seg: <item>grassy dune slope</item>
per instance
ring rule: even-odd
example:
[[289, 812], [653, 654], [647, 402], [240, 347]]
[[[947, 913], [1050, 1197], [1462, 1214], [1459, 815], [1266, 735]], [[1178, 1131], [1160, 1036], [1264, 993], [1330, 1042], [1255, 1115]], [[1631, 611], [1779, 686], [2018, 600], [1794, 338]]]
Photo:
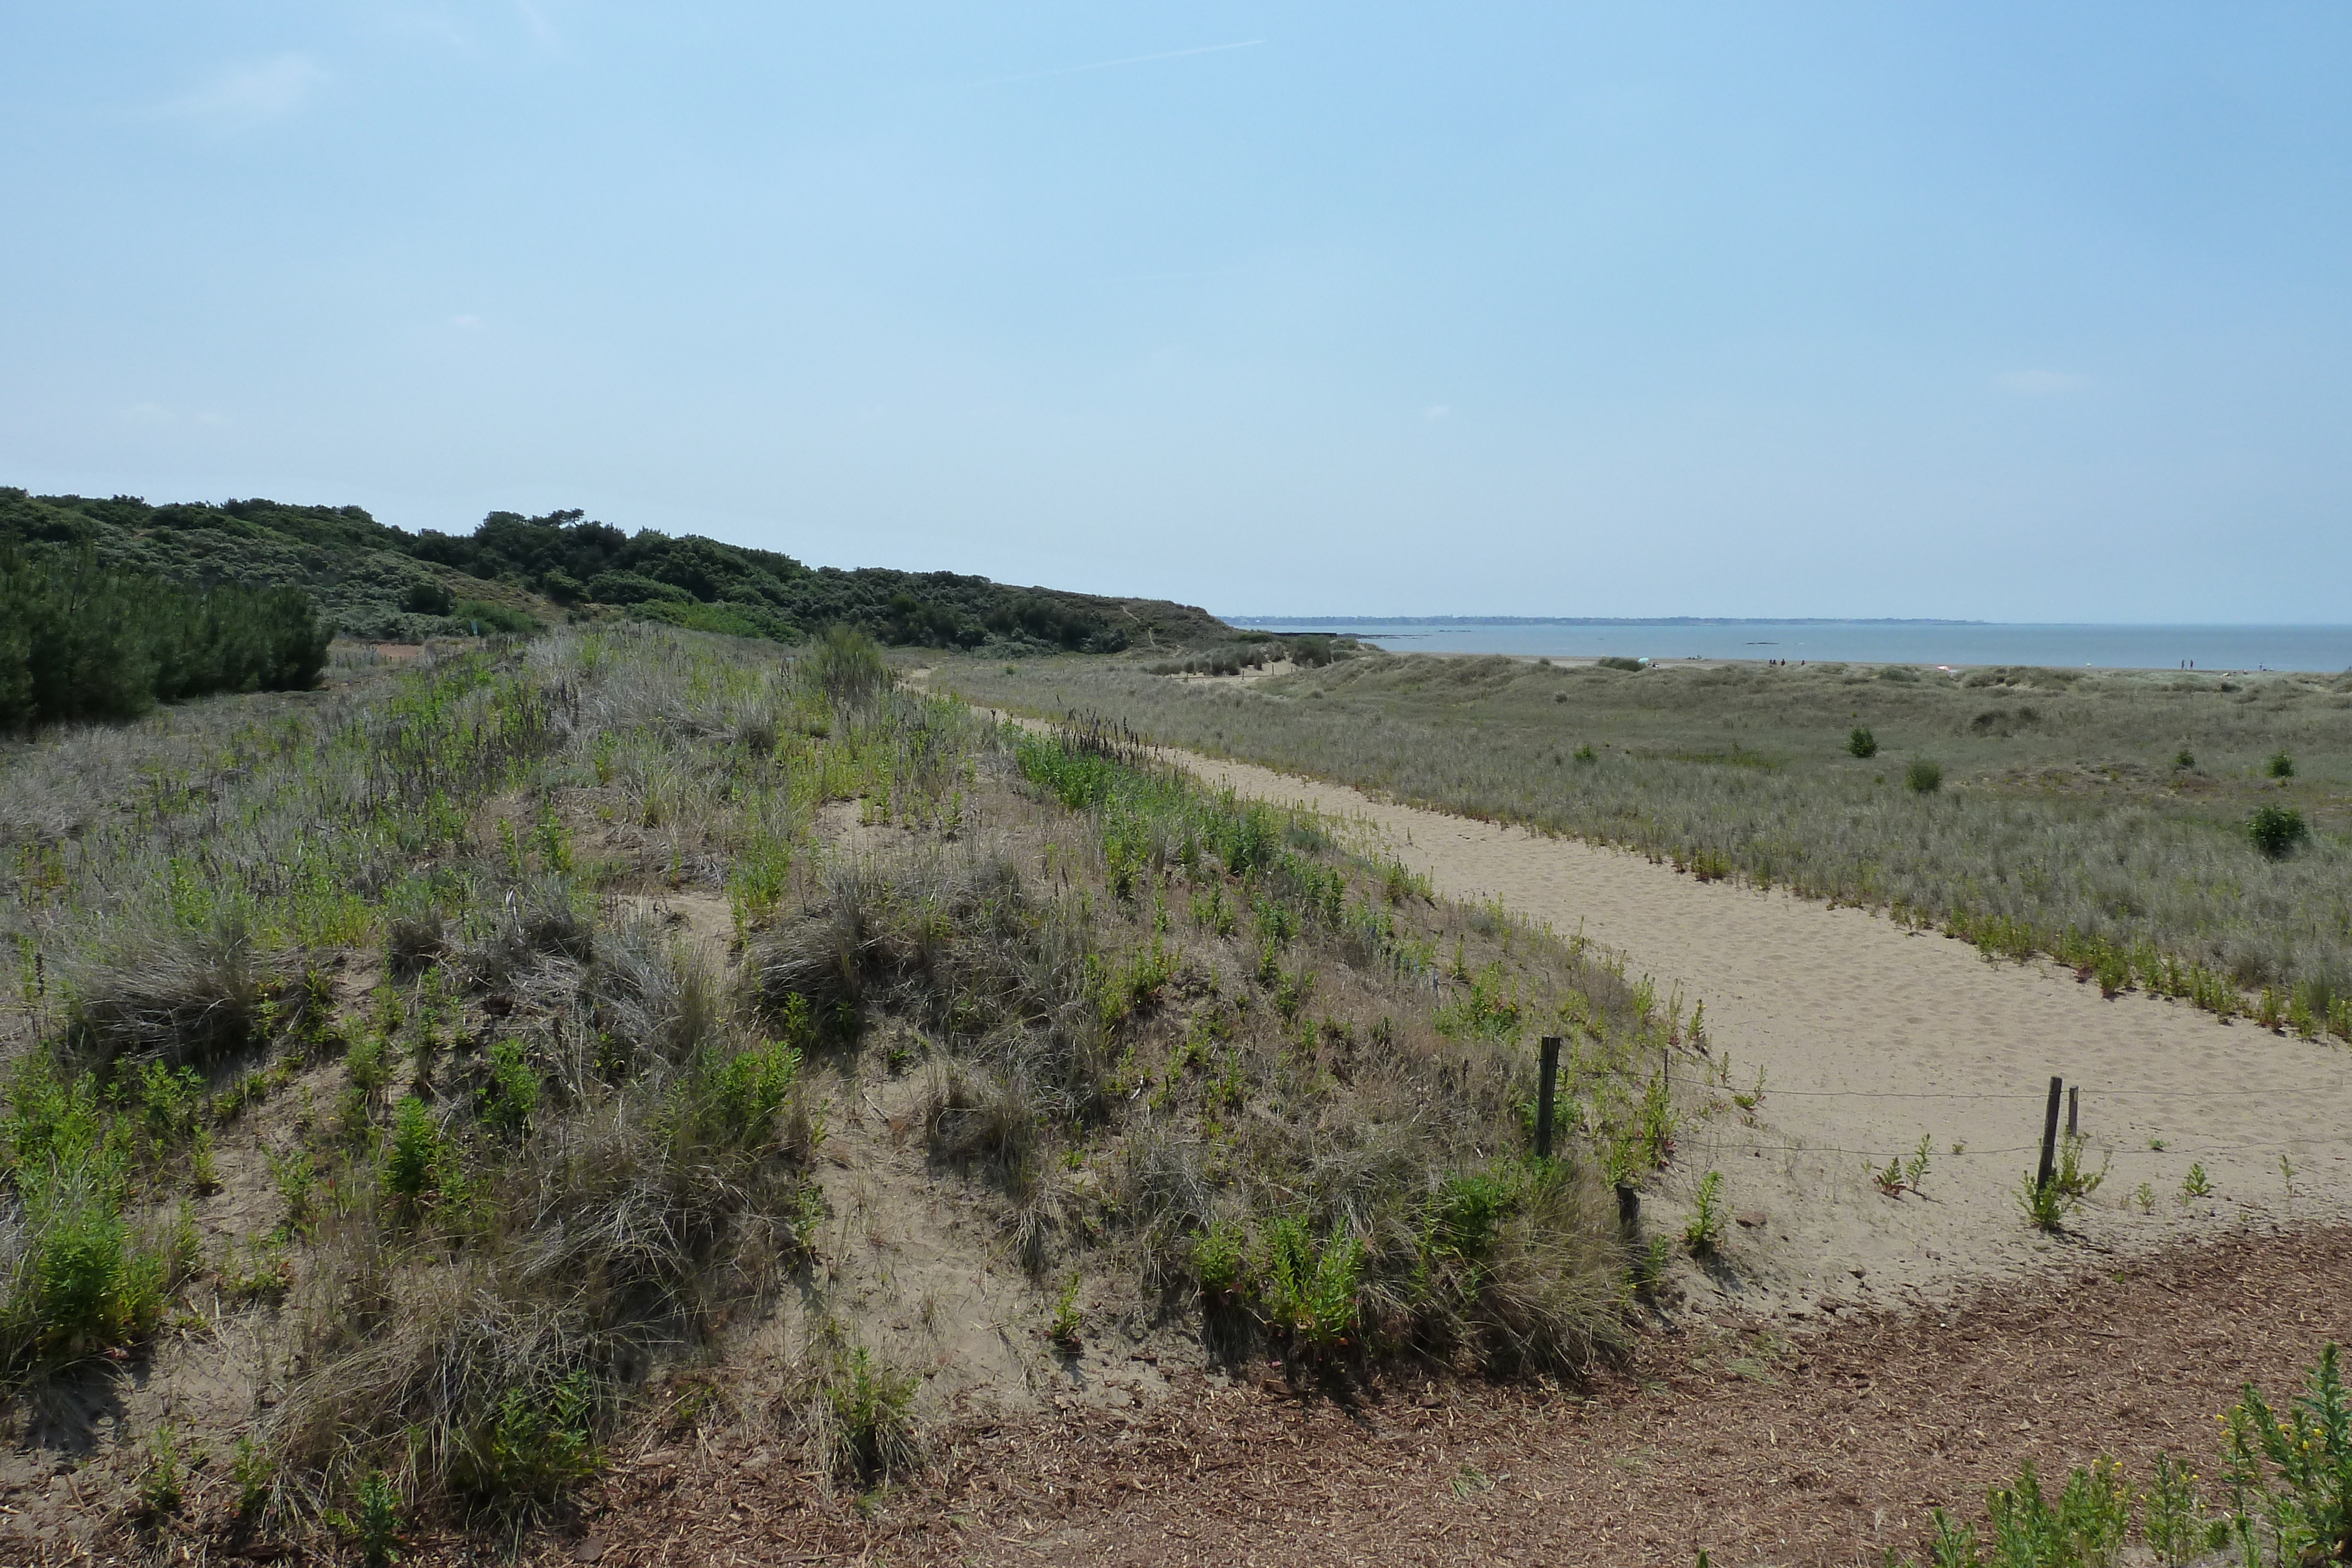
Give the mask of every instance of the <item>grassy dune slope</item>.
[[[326, 692], [225, 699], [0, 748], [0, 936], [12, 957], [0, 1124], [0, 1372], [20, 1446], [0, 1461], [8, 1530], [144, 1531], [149, 1540], [383, 1543], [421, 1523], [506, 1531], [553, 1515], [628, 1433], [725, 1419], [803, 1446], [811, 1472], [860, 1489], [920, 1461], [924, 1427], [963, 1390], [1101, 1387], [1153, 1333], [1201, 1355], [1276, 1354], [1297, 1376], [1354, 1380], [1381, 1364], [1572, 1375], [1616, 1339], [1628, 1278], [1605, 1178], [1637, 1180], [1668, 1156], [1679, 1112], [1664, 1067], [1687, 1021], [1593, 956], [1485, 912], [1433, 904], [1402, 869], [1353, 853], [1323, 823], [1204, 792], [1091, 736], [1013, 737], [950, 700], [896, 690], [873, 644], [838, 635], [787, 658], [773, 644], [621, 626], [389, 664], [345, 656]], [[1559, 1162], [1528, 1160], [1532, 1032], [1571, 1034]]]

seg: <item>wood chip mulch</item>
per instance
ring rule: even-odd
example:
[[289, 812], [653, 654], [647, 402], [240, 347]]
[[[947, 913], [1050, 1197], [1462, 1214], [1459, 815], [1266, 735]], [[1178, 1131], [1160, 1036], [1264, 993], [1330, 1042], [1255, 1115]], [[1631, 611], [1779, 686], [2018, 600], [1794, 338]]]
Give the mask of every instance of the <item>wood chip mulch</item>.
[[866, 1502], [827, 1494], [792, 1447], [730, 1438], [729, 1448], [663, 1452], [614, 1467], [577, 1531], [527, 1546], [525, 1561], [611, 1565], [830, 1563], [1144, 1564], [1577, 1563], [1690, 1564], [1702, 1546], [1719, 1563], [1877, 1564], [1885, 1547], [1918, 1552], [1932, 1505], [1979, 1515], [1984, 1493], [2031, 1458], [2047, 1475], [2113, 1453], [2137, 1479], [2164, 1449], [2210, 1473], [2220, 1412], [2250, 1379], [2275, 1396], [2292, 1392], [2325, 1341], [2352, 1339], [2352, 1228], [2253, 1233], [2079, 1273], [2005, 1285], [1944, 1312], [1878, 1314], [1792, 1341], [1748, 1329], [1647, 1335], [1627, 1363], [1580, 1390], [1399, 1382], [1349, 1405], [1268, 1385], [1193, 1375], [1150, 1409], [1092, 1412], [941, 1434], [929, 1477]]

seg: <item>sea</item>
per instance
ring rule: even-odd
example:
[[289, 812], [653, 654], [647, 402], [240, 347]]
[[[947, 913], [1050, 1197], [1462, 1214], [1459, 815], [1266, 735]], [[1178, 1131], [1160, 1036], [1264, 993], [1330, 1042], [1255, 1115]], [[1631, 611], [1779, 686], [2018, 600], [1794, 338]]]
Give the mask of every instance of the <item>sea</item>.
[[2352, 625], [2248, 625], [2033, 623], [1916, 620], [1807, 620], [1441, 618], [1225, 616], [1232, 624], [1274, 632], [1347, 632], [1391, 651], [1569, 657], [1614, 656], [1666, 659], [1830, 661], [1962, 666], [2004, 664], [2137, 669], [2193, 668], [2219, 672], [2285, 671], [2335, 673], [2352, 670]]

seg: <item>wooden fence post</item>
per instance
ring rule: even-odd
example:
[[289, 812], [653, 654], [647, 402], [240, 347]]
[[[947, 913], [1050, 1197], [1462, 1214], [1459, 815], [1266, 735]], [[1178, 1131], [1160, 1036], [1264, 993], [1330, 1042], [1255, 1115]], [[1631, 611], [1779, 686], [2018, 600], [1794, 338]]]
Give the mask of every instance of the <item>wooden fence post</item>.
[[2053, 1074], [2050, 1081], [2045, 1119], [2036, 1184], [2037, 1190], [2047, 1188], [2054, 1176], [2055, 1152], [2062, 1096], [2063, 1078]]
[[1561, 1036], [1545, 1036], [1540, 1040], [1539, 1068], [1535, 1145], [1538, 1158], [1549, 1158], [1551, 1155], [1555, 1110], [1555, 1082], [1562, 1042]]
[[2070, 1086], [2067, 1091], [2066, 1123], [2066, 1136], [2071, 1139], [2078, 1136], [2079, 1086]]

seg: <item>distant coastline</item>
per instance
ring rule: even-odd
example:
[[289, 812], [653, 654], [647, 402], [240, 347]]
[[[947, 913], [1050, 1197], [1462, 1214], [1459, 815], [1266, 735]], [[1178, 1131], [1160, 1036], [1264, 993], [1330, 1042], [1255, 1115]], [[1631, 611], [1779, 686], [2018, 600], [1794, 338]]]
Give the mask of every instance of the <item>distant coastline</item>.
[[1249, 629], [1262, 624], [1289, 627], [1325, 626], [1491, 625], [1642, 626], [1708, 625], [1886, 625], [1979, 626], [2000, 624], [1980, 620], [1881, 617], [1876, 618], [1670, 617], [1538, 617], [1484, 615], [1440, 616], [1307, 616], [1270, 615], [1252, 616], [1219, 615], [1230, 624]]
[[2335, 674], [2352, 669], [2352, 626], [2087, 623], [2021, 623], [1916, 618], [1771, 620], [1737, 617], [1600, 618], [1480, 616], [1260, 617], [1226, 617], [1235, 625], [1270, 632], [1346, 633], [1394, 652], [1577, 658], [1612, 656], [1666, 660], [1752, 660], [1799, 663], [1839, 661], [1958, 668], [2016, 665], [2228, 672], [2293, 671]]

